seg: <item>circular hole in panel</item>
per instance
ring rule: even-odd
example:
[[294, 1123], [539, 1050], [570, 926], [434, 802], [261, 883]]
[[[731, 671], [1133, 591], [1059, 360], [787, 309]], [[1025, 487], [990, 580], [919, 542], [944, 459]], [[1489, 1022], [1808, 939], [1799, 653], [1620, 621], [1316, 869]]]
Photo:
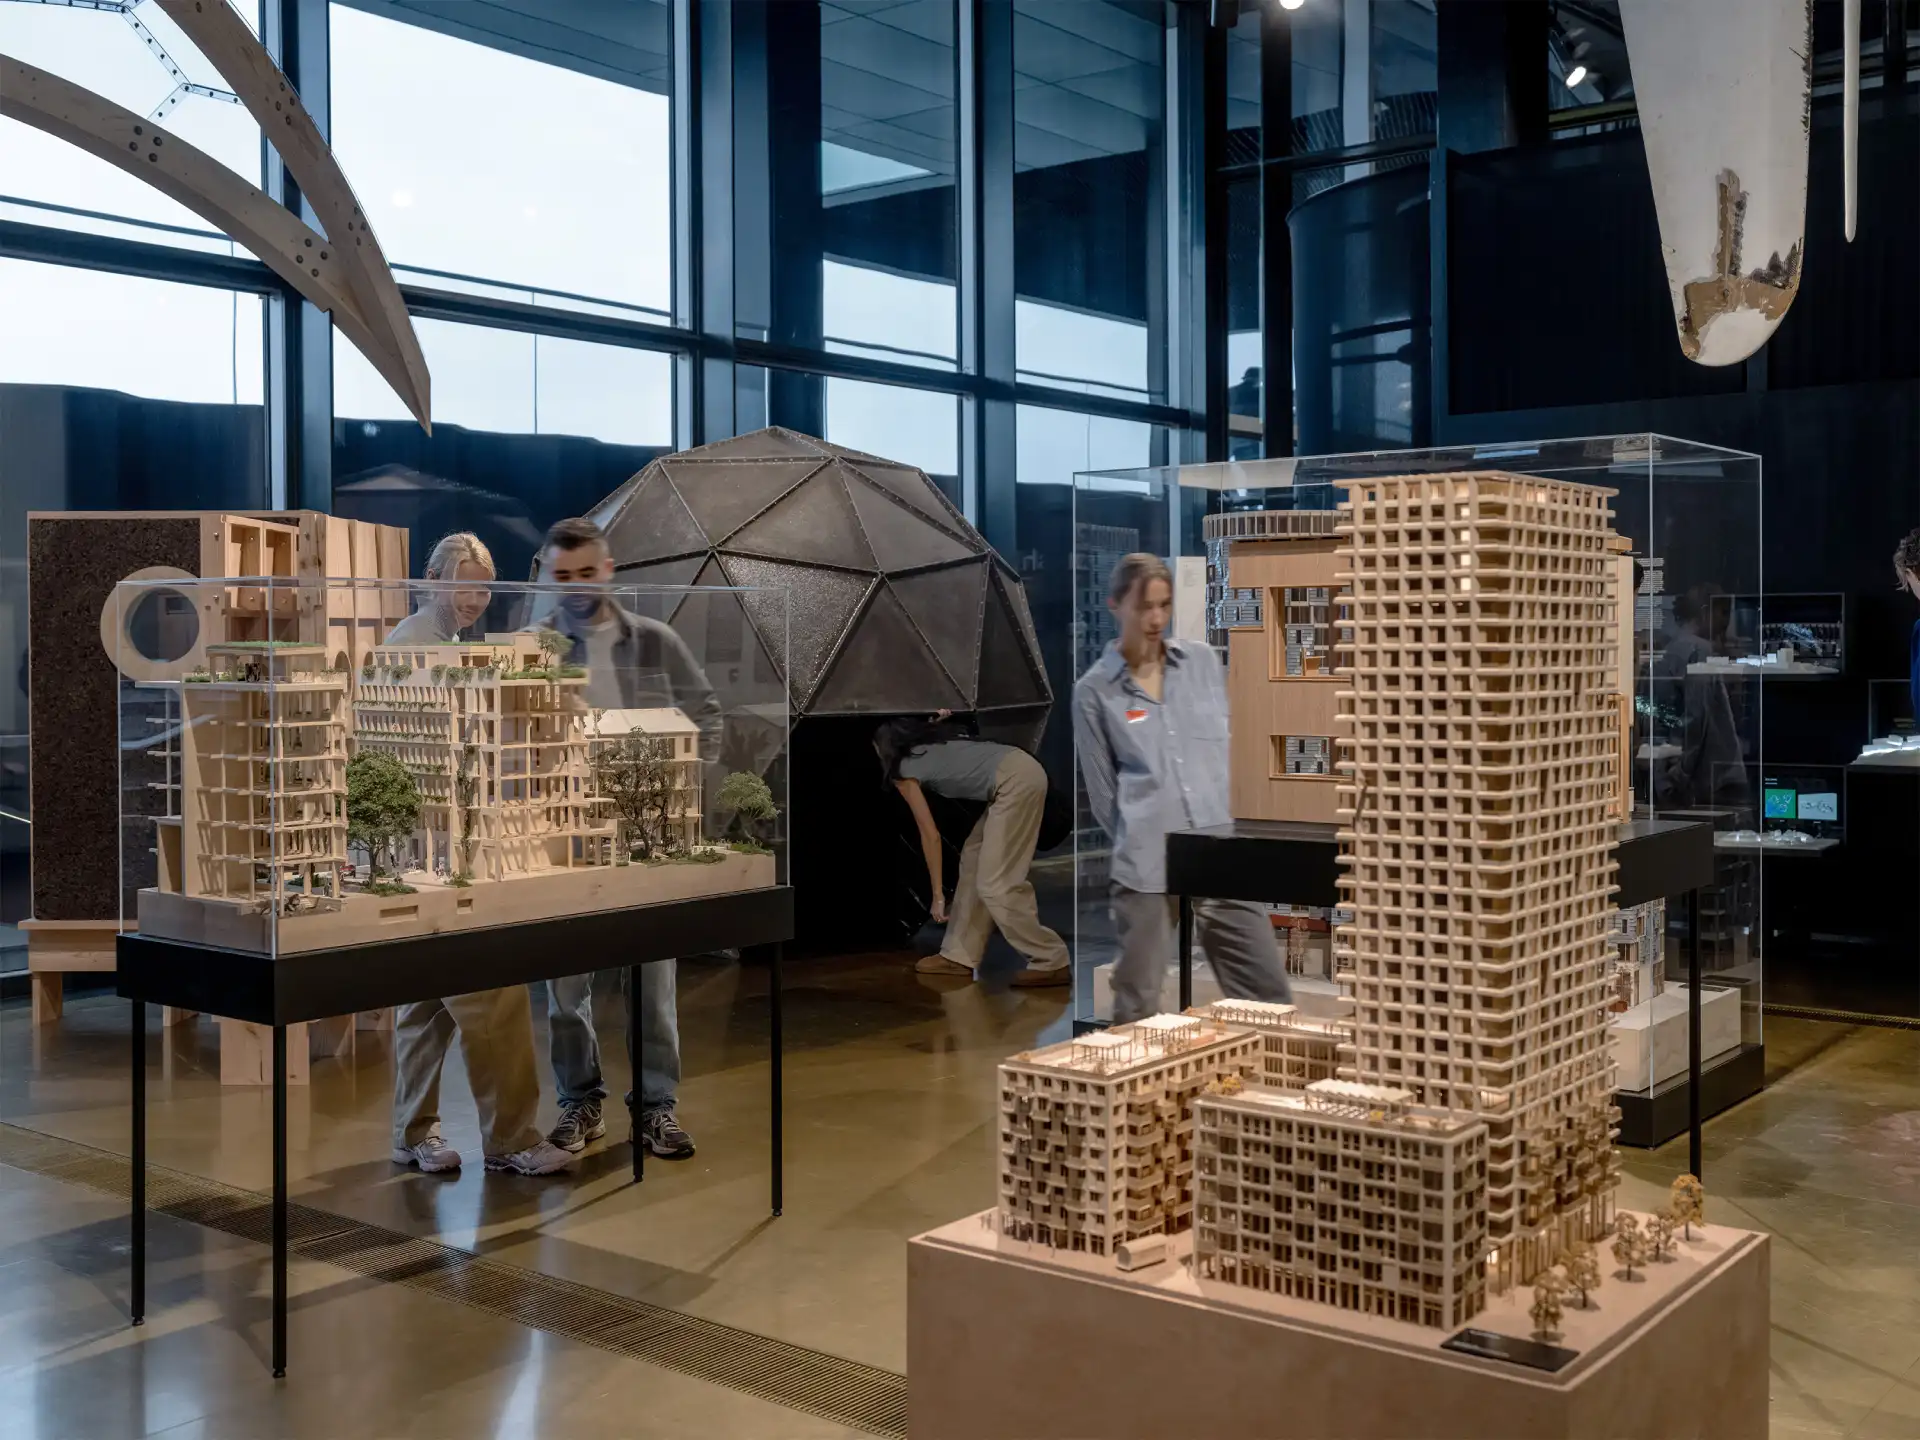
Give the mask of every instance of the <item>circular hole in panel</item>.
[[150, 584], [137, 589], [117, 587], [108, 593], [101, 610], [99, 632], [102, 649], [121, 674], [136, 682], [177, 680], [205, 639], [202, 633], [203, 620], [196, 597], [196, 576], [175, 566], [151, 566], [125, 577], [129, 581], [180, 581], [181, 586]]
[[171, 662], [179, 660], [193, 649], [199, 635], [199, 617], [193, 599], [176, 589], [157, 587], [144, 591], [127, 610], [125, 628], [126, 643], [131, 652], [146, 661]]

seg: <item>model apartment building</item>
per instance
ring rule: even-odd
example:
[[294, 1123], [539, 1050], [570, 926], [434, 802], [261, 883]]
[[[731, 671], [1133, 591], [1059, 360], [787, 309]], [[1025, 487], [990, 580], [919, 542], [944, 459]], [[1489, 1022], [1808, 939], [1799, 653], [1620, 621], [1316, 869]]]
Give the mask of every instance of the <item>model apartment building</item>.
[[1621, 908], [1611, 913], [1608, 939], [1613, 951], [1608, 973], [1611, 1011], [1617, 1015], [1659, 996], [1665, 989], [1665, 899], [1658, 899], [1641, 905]]
[[612, 864], [615, 827], [592, 788], [584, 670], [570, 677], [557, 670], [533, 634], [506, 634], [475, 642], [375, 647], [364, 663], [353, 707], [357, 745], [391, 755], [408, 768], [422, 793], [422, 822], [411, 843], [411, 862], [426, 871], [493, 880], [563, 868]]
[[1296, 1089], [1224, 1086], [1199, 1096], [1195, 1108], [1196, 1185], [1193, 1263], [1196, 1276], [1416, 1324], [1453, 1327], [1464, 1324], [1485, 1306], [1487, 1126], [1472, 1115], [1417, 1106], [1407, 1090], [1324, 1079]]
[[[1614, 696], [1618, 646], [1609, 490], [1502, 473], [1463, 473], [1343, 482], [1341, 580], [1353, 596], [1353, 668], [1342, 698], [1341, 893], [1354, 919], [1334, 930], [1343, 986], [1354, 999], [1352, 1057], [1342, 1078], [1406, 1093], [1408, 1106], [1474, 1118], [1486, 1124], [1484, 1195], [1489, 1271], [1495, 1285], [1532, 1280], [1570, 1240], [1597, 1238], [1610, 1226], [1617, 1175], [1607, 1012], [1613, 811], [1621, 782]], [[1433, 1200], [1443, 1214], [1467, 1202], [1443, 1192]], [[1470, 1168], [1445, 1181], [1479, 1188]]]
[[1243, 999], [1225, 999], [1189, 1009], [1186, 1014], [1255, 1033], [1262, 1039], [1261, 1062], [1253, 1078], [1262, 1086], [1297, 1088], [1336, 1077], [1340, 1061], [1340, 1045], [1350, 1036], [1351, 1027], [1346, 1021], [1305, 1015], [1292, 1004]]
[[661, 770], [659, 816], [654, 825], [658, 842], [668, 848], [689, 849], [700, 842], [702, 815], [702, 765], [699, 751], [700, 729], [683, 711], [675, 707], [598, 709], [587, 715], [586, 726], [590, 758], [613, 756], [629, 760], [640, 759]]
[[1229, 750], [1229, 804], [1238, 819], [1332, 823], [1336, 818], [1334, 734], [1345, 638], [1345, 597], [1336, 580], [1338, 543], [1335, 511], [1276, 511], [1235, 512], [1206, 518], [1205, 527], [1210, 556], [1221, 551], [1213, 566], [1226, 572], [1215, 584], [1221, 598], [1211, 607], [1227, 651], [1229, 702], [1234, 719]]
[[345, 672], [329, 668], [324, 644], [264, 640], [206, 644], [203, 669], [189, 673], [179, 686], [178, 787], [169, 798], [170, 813], [155, 818], [160, 890], [234, 904], [245, 912], [289, 913], [338, 906], [346, 853], [345, 774], [350, 729]]
[[1230, 1076], [1238, 1080], [1259, 1072], [1262, 1046], [1260, 1035], [1197, 1015], [1157, 1015], [1011, 1057], [1000, 1068], [1001, 1164], [998, 1217], [1002, 1234], [1016, 1240], [1099, 1256], [1112, 1256], [1115, 1246], [1144, 1235], [1181, 1233], [1192, 1223], [1193, 1103], [1203, 1088]]

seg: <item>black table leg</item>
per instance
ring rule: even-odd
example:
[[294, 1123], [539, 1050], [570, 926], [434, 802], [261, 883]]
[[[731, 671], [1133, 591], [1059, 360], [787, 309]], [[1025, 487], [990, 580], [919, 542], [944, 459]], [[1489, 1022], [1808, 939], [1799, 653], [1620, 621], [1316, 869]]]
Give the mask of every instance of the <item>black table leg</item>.
[[130, 1301], [131, 1323], [137, 1327], [144, 1323], [146, 1269], [146, 1108], [146, 1002], [134, 999], [131, 1012], [132, 1033], [131, 1046], [131, 1270]]
[[782, 993], [782, 944], [774, 943], [769, 956], [770, 1043], [771, 1212], [779, 1217], [783, 1210], [783, 1143], [784, 1139], [782, 1041], [783, 1004]]
[[1688, 1066], [1688, 1105], [1690, 1173], [1702, 1179], [1701, 1061], [1702, 993], [1699, 890], [1689, 890], [1687, 899], [1689, 973], [1688, 994], [1689, 1049]]
[[272, 1150], [273, 1179], [272, 1202], [272, 1373], [275, 1378], [285, 1377], [286, 1368], [287, 1257], [288, 1239], [287, 1184], [287, 1034], [285, 1026], [273, 1026], [272, 1058]]
[[628, 1107], [632, 1137], [631, 1176], [633, 1183], [640, 1183], [644, 1177], [645, 1146], [642, 1131], [644, 1111], [644, 1097], [642, 1093], [643, 1055], [643, 1034], [636, 1018], [640, 1005], [641, 966], [631, 965], [626, 968], [627, 1019], [633, 1104]]
[[1192, 903], [1188, 895], [1182, 894], [1178, 897], [1178, 955], [1179, 977], [1179, 1009], [1183, 1012], [1192, 1005], [1192, 958], [1193, 918]]

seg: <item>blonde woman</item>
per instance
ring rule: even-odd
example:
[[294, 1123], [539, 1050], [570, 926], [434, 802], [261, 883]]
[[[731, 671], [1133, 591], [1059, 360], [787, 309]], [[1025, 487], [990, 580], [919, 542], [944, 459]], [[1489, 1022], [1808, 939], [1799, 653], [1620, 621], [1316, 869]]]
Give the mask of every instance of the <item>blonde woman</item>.
[[[438, 1107], [441, 1072], [453, 1037], [457, 1034], [479, 1116], [486, 1170], [545, 1176], [570, 1168], [572, 1157], [548, 1143], [536, 1124], [539, 1094], [528, 989], [516, 986], [399, 1006], [396, 1014], [393, 1161], [435, 1174], [459, 1169], [462, 1157], [441, 1137]], [[460, 589], [429, 588], [418, 607], [386, 637], [389, 644], [442, 644], [457, 641], [460, 632], [478, 622], [489, 604], [496, 569], [488, 549], [474, 534], [462, 532], [443, 537], [428, 556], [424, 579], [456, 582]]]

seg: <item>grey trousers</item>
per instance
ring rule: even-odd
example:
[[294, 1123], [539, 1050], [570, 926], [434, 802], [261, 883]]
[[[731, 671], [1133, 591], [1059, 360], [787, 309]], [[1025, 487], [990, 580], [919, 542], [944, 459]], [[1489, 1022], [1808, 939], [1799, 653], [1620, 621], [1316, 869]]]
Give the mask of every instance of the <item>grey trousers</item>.
[[[1176, 895], [1132, 891], [1114, 884], [1110, 892], [1110, 907], [1121, 952], [1112, 972], [1113, 1022], [1126, 1023], [1161, 1012], [1166, 967], [1176, 958], [1178, 927]], [[1249, 902], [1194, 898], [1194, 933], [1200, 950], [1212, 966], [1226, 997], [1289, 1003], [1291, 992], [1267, 911]]]
[[439, 1098], [442, 1067], [456, 1032], [478, 1112], [484, 1151], [489, 1155], [506, 1155], [532, 1147], [542, 1136], [535, 1123], [539, 1101], [528, 990], [524, 985], [398, 1006], [395, 1025], [395, 1088], [393, 1112], [393, 1147], [409, 1148], [439, 1130]]

